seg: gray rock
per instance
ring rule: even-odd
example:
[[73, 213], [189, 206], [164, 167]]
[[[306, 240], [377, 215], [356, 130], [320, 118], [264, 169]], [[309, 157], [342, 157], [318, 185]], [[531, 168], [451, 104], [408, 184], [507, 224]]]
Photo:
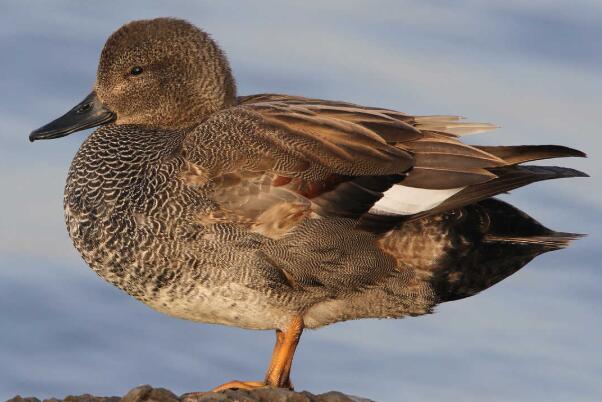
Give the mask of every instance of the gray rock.
[[[62, 400], [53, 398], [44, 400], [43, 402], [375, 402], [368, 399], [356, 397], [333, 391], [317, 395], [312, 394], [306, 391], [296, 392], [284, 389], [275, 389], [265, 388], [253, 390], [228, 390], [216, 393], [208, 393], [196, 395], [187, 395], [179, 397], [168, 390], [163, 388], [154, 388], [149, 385], [144, 385], [131, 389], [124, 397], [100, 397], [87, 394], [76, 396], [69, 396]], [[5, 402], [42, 402], [34, 397], [25, 397], [17, 396]]]
[[[100, 397], [87, 394], [77, 396], [68, 396], [63, 399], [52, 398], [48, 399], [44, 399], [43, 402], [120, 402], [123, 399], [119, 397]], [[18, 395], [13, 398], [6, 401], [7, 402], [42, 402], [40, 399], [33, 397], [22, 397]]]
[[6, 401], [7, 402], [41, 402], [40, 400], [34, 397], [22, 397], [19, 395], [18, 395], [13, 398]]
[[153, 388], [149, 385], [143, 385], [130, 390], [121, 400], [121, 402], [179, 402], [179, 398], [169, 390], [162, 388]]

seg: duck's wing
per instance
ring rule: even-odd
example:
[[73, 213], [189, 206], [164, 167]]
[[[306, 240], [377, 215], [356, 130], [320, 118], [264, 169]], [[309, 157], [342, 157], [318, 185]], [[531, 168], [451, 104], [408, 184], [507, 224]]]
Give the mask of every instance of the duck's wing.
[[361, 106], [349, 103], [270, 94], [240, 97], [238, 105], [215, 114], [190, 133], [184, 142], [184, 153], [191, 164], [191, 180], [211, 183], [212, 198], [227, 212], [250, 224], [291, 227], [297, 220], [312, 214], [324, 217], [336, 216], [360, 220], [363, 227], [375, 231], [385, 230], [404, 219], [461, 207], [526, 184], [543, 179], [584, 175], [571, 169], [520, 167], [517, 163], [538, 159], [562, 156], [584, 156], [578, 151], [558, 146], [476, 147], [462, 143], [459, 136], [493, 129], [493, 125], [482, 123], [467, 123], [454, 116], [412, 116], [386, 109]]
[[[375, 136], [398, 149], [405, 151], [413, 157], [411, 174], [403, 181], [405, 186], [433, 189], [447, 189], [451, 186], [467, 185], [487, 181], [496, 176], [485, 168], [505, 165], [504, 161], [495, 155], [463, 143], [459, 140], [458, 135], [474, 134], [494, 129], [494, 125], [486, 123], [463, 122], [459, 116], [412, 116], [401, 112], [380, 108], [362, 106], [350, 103], [273, 94], [263, 94], [239, 98], [239, 105], [252, 109], [289, 132], [311, 128], [320, 136], [335, 139], [325, 126], [343, 124], [356, 130], [368, 130]], [[352, 154], [352, 158], [358, 163], [363, 159], [361, 154]], [[348, 140], [346, 133], [337, 131], [342, 140]]]
[[267, 262], [279, 267], [292, 282], [304, 286], [319, 284], [333, 294], [371, 285], [391, 274], [401, 263], [375, 244], [385, 231], [391, 236], [402, 223], [416, 217], [470, 204], [527, 183], [545, 178], [579, 175], [574, 171], [558, 168], [544, 169], [547, 173], [525, 170], [520, 179], [514, 177], [517, 162], [553, 156], [583, 155], [577, 151], [561, 148], [479, 148], [462, 143], [458, 134], [489, 129], [491, 125], [476, 123], [464, 123], [454, 117], [444, 116], [416, 117], [393, 111], [344, 103], [277, 95], [260, 95], [241, 99], [238, 105], [214, 114], [188, 134], [183, 143], [182, 152], [189, 166], [182, 174], [189, 185], [196, 186], [214, 203], [211, 212], [202, 217], [214, 223], [236, 224], [273, 241], [265, 241], [275, 246], [262, 248]]

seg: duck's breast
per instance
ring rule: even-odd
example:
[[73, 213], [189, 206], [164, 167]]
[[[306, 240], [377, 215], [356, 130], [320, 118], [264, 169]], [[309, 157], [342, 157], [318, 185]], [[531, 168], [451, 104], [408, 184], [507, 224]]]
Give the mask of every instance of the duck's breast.
[[144, 234], [159, 233], [168, 229], [170, 225], [167, 216], [164, 220], [148, 219], [157, 214], [167, 215], [171, 211], [172, 215], [177, 213], [179, 185], [177, 178], [177, 171], [183, 163], [177, 155], [177, 142], [182, 140], [175, 135], [168, 136], [158, 131], [144, 131], [132, 126], [122, 126], [108, 125], [97, 130], [83, 143], [73, 160], [69, 171], [64, 194], [64, 207], [67, 229], [74, 244], [83, 257], [98, 273], [103, 267], [115, 272], [105, 272], [110, 276], [118, 273], [119, 268], [125, 265], [144, 239]]

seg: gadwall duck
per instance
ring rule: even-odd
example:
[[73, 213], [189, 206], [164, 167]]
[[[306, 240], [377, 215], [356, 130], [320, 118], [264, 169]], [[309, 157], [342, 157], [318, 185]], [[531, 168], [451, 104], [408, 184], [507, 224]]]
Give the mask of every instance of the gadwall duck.
[[232, 381], [216, 388], [292, 387], [289, 375], [296, 345], [304, 328], [317, 328], [340, 321], [372, 317], [397, 318], [431, 313], [437, 303], [471, 296], [512, 274], [538, 254], [565, 246], [575, 235], [550, 231], [520, 211], [490, 197], [541, 180], [586, 175], [578, 171], [560, 167], [522, 166], [523, 162], [556, 157], [585, 156], [582, 152], [561, 146], [470, 146], [460, 141], [460, 136], [494, 129], [494, 125], [465, 122], [454, 116], [415, 116], [382, 108], [278, 94], [238, 96], [227, 58], [208, 34], [181, 19], [161, 18], [130, 22], [111, 35], [103, 48], [93, 92], [65, 115], [31, 133], [30, 140], [58, 138], [83, 129], [100, 126], [84, 141], [71, 164], [64, 195], [66, 226], [77, 250], [98, 275], [158, 311], [189, 320], [247, 328], [276, 331], [276, 344], [264, 382]]

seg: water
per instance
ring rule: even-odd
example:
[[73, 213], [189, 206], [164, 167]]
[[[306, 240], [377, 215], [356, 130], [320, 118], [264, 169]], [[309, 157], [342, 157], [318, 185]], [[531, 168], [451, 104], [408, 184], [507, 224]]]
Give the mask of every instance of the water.
[[155, 312], [102, 281], [81, 261], [66, 235], [62, 215], [62, 191], [67, 168], [85, 133], [33, 145], [27, 143], [28, 132], [66, 111], [90, 92], [99, 52], [106, 37], [126, 20], [160, 16], [182, 16], [211, 32], [229, 54], [241, 93], [279, 92], [377, 105], [419, 114], [455, 113], [500, 124], [501, 130], [469, 139], [478, 144], [559, 143], [589, 152], [588, 160], [563, 160], [561, 164], [587, 171], [593, 177], [536, 184], [503, 197], [555, 230], [590, 233], [567, 250], [542, 255], [518, 273], [476, 297], [441, 305], [435, 315], [396, 321], [368, 320], [344, 323], [304, 334], [292, 371], [296, 388], [319, 392], [334, 389], [383, 401], [567, 401], [598, 401], [602, 392], [601, 317], [600, 313], [602, 200], [599, 118], [602, 88], [602, 7], [596, 2], [487, 2], [414, 2], [379, 1], [367, 3], [343, 1], [289, 4], [273, 1], [233, 4], [202, 2], [134, 2], [112, 6], [66, 2], [40, 3], [6, 1], [0, 13], [0, 183], [2, 187], [0, 225], [0, 399], [19, 394], [47, 397], [88, 392], [101, 395], [120, 395], [137, 384], [148, 383], [181, 392], [205, 389], [230, 379], [261, 379], [272, 347], [273, 334], [185, 322]]

